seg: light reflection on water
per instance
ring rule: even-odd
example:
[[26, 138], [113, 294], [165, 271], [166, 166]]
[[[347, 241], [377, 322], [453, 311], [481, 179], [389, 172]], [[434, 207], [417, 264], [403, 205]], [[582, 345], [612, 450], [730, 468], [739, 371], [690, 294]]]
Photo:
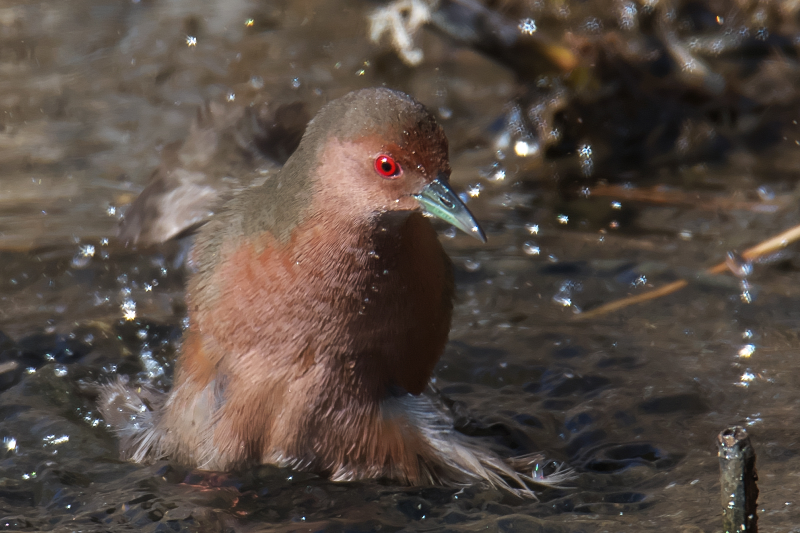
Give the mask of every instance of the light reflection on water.
[[[1, 27], [8, 42], [25, 42], [0, 61], [10, 74], [3, 77], [0, 224], [0, 437], [2, 522], [10, 529], [238, 529], [269, 523], [278, 530], [411, 529], [491, 530], [638, 531], [645, 527], [715, 529], [719, 523], [715, 434], [729, 424], [747, 424], [758, 453], [762, 531], [784, 531], [794, 523], [800, 461], [795, 406], [798, 401], [797, 262], [791, 249], [776, 263], [744, 265], [747, 287], [731, 276], [700, 276], [702, 269], [797, 222], [796, 202], [766, 210], [752, 203], [793, 200], [794, 175], [766, 170], [794, 162], [794, 137], [771, 152], [733, 151], [723, 163], [664, 165], [657, 179], [683, 192], [751, 202], [752, 208], [709, 207], [707, 202], [649, 202], [592, 195], [593, 178], [609, 179], [600, 132], [581, 132], [573, 159], [505, 141], [500, 155], [492, 126], [506, 112], [516, 84], [510, 72], [431, 33], [422, 35], [429, 61], [412, 70], [367, 43], [362, 33], [340, 31], [362, 16], [363, 7], [344, 12], [338, 4], [183, 3], [85, 3], [5, 5]], [[385, 484], [339, 484], [269, 467], [236, 475], [190, 472], [173, 465], [139, 466], [117, 462], [115, 442], [93, 405], [93, 384], [123, 374], [168, 386], [184, 320], [183, 269], [174, 266], [184, 252], [179, 242], [146, 250], [125, 249], [113, 239], [117, 220], [148, 178], [168, 143], [184, 138], [198, 106], [208, 99], [239, 106], [269, 98], [306, 101], [312, 109], [353, 88], [385, 83], [406, 90], [438, 110], [451, 141], [454, 186], [470, 195], [470, 207], [489, 234], [486, 246], [442, 226], [443, 241], [455, 262], [458, 296], [451, 341], [437, 371], [436, 386], [453, 401], [463, 429], [512, 453], [542, 452], [573, 465], [581, 473], [573, 489], [543, 492], [540, 502], [520, 501], [482, 486], [455, 490], [395, 487]], [[578, 322], [582, 310], [679, 278], [694, 280], [683, 292], [595, 319]], [[692, 143], [718, 138], [689, 118], [679, 127], [678, 149], [691, 155]], [[543, 107], [534, 121], [555, 147], [566, 132], [551, 130]], [[636, 6], [626, 4], [620, 20], [633, 29]], [[614, 25], [577, 13], [597, 31]], [[643, 162], [635, 177], [644, 180], [651, 171]], [[536, 16], [536, 33], [543, 31], [543, 18]]]

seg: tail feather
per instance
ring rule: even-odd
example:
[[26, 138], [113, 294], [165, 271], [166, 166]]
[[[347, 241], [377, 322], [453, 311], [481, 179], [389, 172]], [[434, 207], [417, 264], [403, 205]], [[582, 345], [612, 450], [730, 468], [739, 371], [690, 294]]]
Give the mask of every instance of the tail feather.
[[417, 428], [433, 450], [441, 472], [437, 477], [439, 482], [448, 485], [464, 485], [481, 481], [487, 482], [492, 486], [526, 498], [537, 499], [531, 486], [559, 487], [576, 477], [575, 471], [566, 466], [558, 465], [552, 474], [544, 475], [543, 468], [547, 461], [541, 454], [532, 454], [504, 460], [480, 442], [457, 431], [454, 427], [452, 417], [442, 403], [438, 399], [426, 394], [415, 396], [407, 394], [392, 399]]
[[161, 433], [156, 429], [162, 406], [166, 398], [166, 394], [146, 386], [131, 387], [128, 383], [128, 377], [121, 376], [116, 380], [100, 386], [100, 397], [97, 405], [107, 424], [113, 428], [120, 439], [120, 454], [122, 459], [142, 463], [149, 463], [162, 457], [161, 444]]

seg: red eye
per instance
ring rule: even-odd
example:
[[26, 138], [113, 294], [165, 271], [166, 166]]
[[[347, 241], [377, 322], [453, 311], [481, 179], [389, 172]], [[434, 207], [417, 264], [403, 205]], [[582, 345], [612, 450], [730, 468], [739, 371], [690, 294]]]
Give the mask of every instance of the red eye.
[[374, 166], [377, 173], [383, 177], [388, 178], [394, 178], [399, 177], [402, 171], [400, 167], [394, 159], [387, 155], [381, 155], [376, 158]]

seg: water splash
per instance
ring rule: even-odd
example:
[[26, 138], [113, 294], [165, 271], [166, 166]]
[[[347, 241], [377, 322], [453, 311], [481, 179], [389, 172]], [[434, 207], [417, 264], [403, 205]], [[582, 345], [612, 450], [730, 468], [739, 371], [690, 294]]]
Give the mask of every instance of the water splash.
[[536, 156], [540, 154], [541, 150], [538, 142], [537, 142], [532, 138], [526, 137], [516, 141], [514, 145], [514, 152], [519, 157], [525, 157]]
[[136, 319], [136, 302], [131, 299], [125, 299], [121, 305], [121, 309], [123, 314], [123, 319], [126, 321], [132, 321]]
[[756, 349], [755, 345], [751, 344], [745, 344], [738, 352], [738, 357], [743, 358], [750, 358], [754, 354]]
[[578, 154], [580, 167], [582, 172], [585, 177], [590, 177], [594, 171], [593, 150], [591, 144], [583, 144], [578, 147]]
[[522, 244], [522, 249], [525, 254], [531, 256], [536, 256], [540, 255], [540, 247], [533, 242], [527, 241]]
[[632, 2], [624, 2], [619, 5], [618, 20], [619, 27], [624, 30], [635, 30], [638, 26], [638, 14], [636, 4]]
[[536, 21], [530, 18], [526, 18], [521, 20], [518, 26], [521, 33], [529, 35], [535, 33], [537, 29]]
[[579, 282], [575, 282], [571, 280], [568, 280], [563, 282], [556, 294], [552, 297], [552, 301], [557, 304], [564, 307], [572, 307], [575, 313], [580, 313], [581, 309], [573, 303], [573, 294], [582, 290], [582, 286]]
[[475, 183], [468, 186], [466, 191], [469, 197], [474, 198], [479, 197], [483, 189], [483, 185], [479, 183]]

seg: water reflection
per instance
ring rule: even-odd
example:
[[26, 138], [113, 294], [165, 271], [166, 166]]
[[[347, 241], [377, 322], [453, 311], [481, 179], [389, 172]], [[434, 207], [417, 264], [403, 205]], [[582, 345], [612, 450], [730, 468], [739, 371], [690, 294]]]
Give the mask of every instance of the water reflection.
[[[714, 434], [734, 422], [752, 427], [761, 478], [761, 529], [784, 532], [795, 525], [800, 462], [793, 406], [798, 402], [798, 264], [792, 247], [766, 264], [750, 264], [734, 253], [796, 223], [797, 109], [794, 6], [741, 3], [737, 12], [717, 13], [712, 4], [507, 2], [504, 22], [550, 61], [525, 71], [503, 48], [487, 49], [453, 41], [439, 25], [420, 29], [409, 51], [422, 53], [418, 67], [406, 67], [388, 44], [369, 44], [365, 19], [375, 5], [303, 2], [106, 3], [82, 0], [68, 5], [11, 3], [1, 9], [0, 155], [4, 170], [0, 208], [0, 414], [3, 522], [8, 529], [228, 529], [270, 527], [281, 530], [474, 529], [582, 531], [639, 531], [644, 528], [713, 530], [718, 524]], [[226, 112], [303, 102], [312, 110], [353, 88], [384, 84], [408, 91], [438, 111], [451, 143], [454, 182], [489, 235], [488, 248], [441, 227], [454, 263], [459, 295], [449, 347], [437, 371], [436, 385], [452, 404], [462, 430], [508, 453], [544, 452], [579, 469], [574, 488], [543, 491], [540, 502], [520, 501], [487, 487], [410, 489], [383, 484], [340, 484], [269, 467], [230, 474], [199, 473], [164, 463], [148, 467], [117, 462], [116, 442], [94, 408], [94, 384], [122, 375], [167, 388], [184, 321], [185, 246], [178, 242], [150, 248], [125, 247], [113, 238], [119, 218], [156, 168], [177, 153], [207, 100]], [[681, 278], [693, 280], [683, 292], [595, 319], [577, 322], [574, 313]], [[254, 170], [237, 149], [203, 170], [236, 181]], [[725, 259], [739, 278], [698, 274]], [[272, 169], [265, 161], [253, 171], [262, 178]], [[579, 63], [568, 75], [560, 65], [569, 59]]]

